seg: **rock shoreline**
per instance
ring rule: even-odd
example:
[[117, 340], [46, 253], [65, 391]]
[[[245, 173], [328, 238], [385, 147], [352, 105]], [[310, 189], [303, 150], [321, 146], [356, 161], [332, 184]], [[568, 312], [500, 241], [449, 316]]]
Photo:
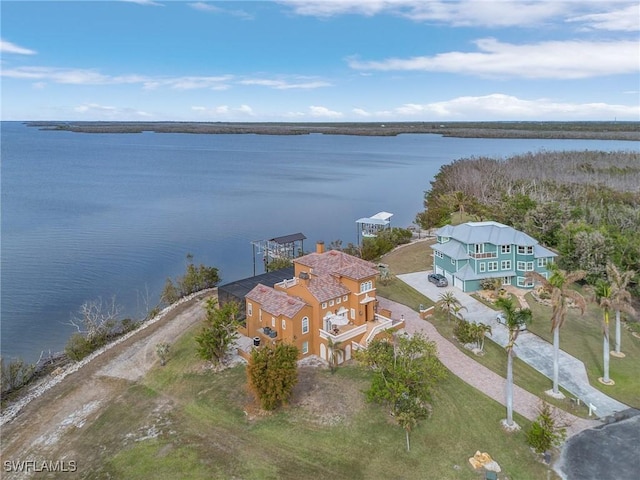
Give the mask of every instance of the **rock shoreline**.
[[160, 321], [164, 319], [177, 308], [205, 294], [216, 291], [216, 288], [212, 288], [193, 293], [166, 307], [153, 318], [143, 323], [137, 328], [125, 334], [97, 350], [92, 353], [80, 361], [66, 365], [54, 376], [50, 376], [38, 382], [30, 388], [28, 392], [13, 403], [4, 408], [0, 415], [0, 428], [12, 420], [30, 403], [61, 382], [68, 376], [78, 371], [109, 350], [122, 343]]

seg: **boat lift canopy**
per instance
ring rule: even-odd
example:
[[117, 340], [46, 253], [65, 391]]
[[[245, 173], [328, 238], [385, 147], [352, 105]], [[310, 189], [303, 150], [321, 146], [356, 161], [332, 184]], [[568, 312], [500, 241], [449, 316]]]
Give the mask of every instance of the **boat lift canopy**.
[[383, 211], [369, 217], [359, 218], [356, 222], [358, 226], [358, 243], [360, 243], [359, 237], [375, 237], [379, 231], [389, 227], [390, 223], [390, 218], [394, 215], [391, 213]]

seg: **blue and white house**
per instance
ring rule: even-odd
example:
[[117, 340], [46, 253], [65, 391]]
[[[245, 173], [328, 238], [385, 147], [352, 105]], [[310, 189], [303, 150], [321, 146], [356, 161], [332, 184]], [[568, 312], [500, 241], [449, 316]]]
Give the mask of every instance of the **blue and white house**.
[[533, 288], [533, 283], [524, 276], [530, 271], [535, 271], [548, 278], [549, 273], [546, 265], [553, 262], [557, 254], [542, 246], [532, 237], [509, 226], [492, 221], [469, 222], [455, 226], [448, 225], [436, 230], [437, 242], [431, 246], [434, 252], [434, 271], [445, 276], [450, 284], [466, 292], [472, 292], [480, 289], [481, 280], [499, 278], [503, 285], [512, 285], [524, 288]]

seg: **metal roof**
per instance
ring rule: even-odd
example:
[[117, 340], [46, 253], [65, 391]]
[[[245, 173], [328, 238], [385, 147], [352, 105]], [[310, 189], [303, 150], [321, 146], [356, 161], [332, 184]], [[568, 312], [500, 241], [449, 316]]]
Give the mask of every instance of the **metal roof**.
[[284, 244], [291, 243], [297, 241], [303, 240], [307, 238], [304, 234], [300, 233], [294, 233], [296, 234], [291, 234], [283, 236], [273, 238], [268, 241], [271, 241], [280, 244]]
[[472, 244], [489, 243], [495, 245], [508, 245], [531, 246], [539, 244], [534, 238], [509, 226], [492, 221], [486, 221], [484, 222], [469, 222], [454, 226], [448, 225], [441, 228], [436, 231], [436, 235], [444, 237], [449, 237], [465, 244]]
[[394, 215], [391, 213], [382, 211], [370, 217], [364, 217], [357, 220], [356, 223], [361, 224], [384, 225], [388, 225], [390, 222], [390, 218]]
[[289, 279], [294, 277], [294, 267], [288, 267], [286, 268], [235, 281], [218, 287], [218, 295], [221, 303], [232, 300], [242, 303], [246, 294], [259, 284], [272, 286], [284, 280]]

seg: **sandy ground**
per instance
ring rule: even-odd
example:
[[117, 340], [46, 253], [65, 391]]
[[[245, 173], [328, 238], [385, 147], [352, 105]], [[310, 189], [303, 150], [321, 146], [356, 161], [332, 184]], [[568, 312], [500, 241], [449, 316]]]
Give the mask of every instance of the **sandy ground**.
[[82, 362], [68, 367], [64, 373], [48, 379], [33, 389], [28, 396], [28, 403], [10, 407], [2, 413], [1, 447], [2, 467], [0, 478], [30, 478], [23, 473], [10, 472], [6, 462], [26, 460], [45, 461], [66, 461], [62, 458], [51, 459], [52, 453], [59, 450], [59, 440], [68, 432], [94, 420], [122, 391], [129, 382], [139, 380], [159, 361], [155, 352], [155, 345], [162, 342], [170, 343], [203, 318], [205, 299], [217, 293], [211, 291], [193, 296], [170, 307], [153, 320]]

